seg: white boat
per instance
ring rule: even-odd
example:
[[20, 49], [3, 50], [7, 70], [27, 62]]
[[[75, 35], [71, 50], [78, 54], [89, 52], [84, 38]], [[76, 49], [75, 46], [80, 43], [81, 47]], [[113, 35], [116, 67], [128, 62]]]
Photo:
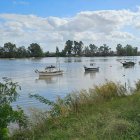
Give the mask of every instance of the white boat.
[[90, 71], [99, 71], [99, 67], [94, 67], [93, 64], [90, 64], [90, 66], [84, 66], [85, 72]]
[[58, 70], [55, 66], [51, 65], [51, 66], [46, 67], [44, 71], [39, 71], [37, 70], [34, 72], [39, 73], [39, 76], [49, 76], [62, 75], [63, 74], [63, 70], [58, 69], [60, 70]]

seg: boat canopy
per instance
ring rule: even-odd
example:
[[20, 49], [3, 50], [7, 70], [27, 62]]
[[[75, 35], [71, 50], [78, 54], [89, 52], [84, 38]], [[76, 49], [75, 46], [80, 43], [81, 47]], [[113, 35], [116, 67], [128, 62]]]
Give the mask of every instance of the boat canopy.
[[55, 66], [51, 65], [52, 66], [47, 66], [45, 69], [57, 68]]

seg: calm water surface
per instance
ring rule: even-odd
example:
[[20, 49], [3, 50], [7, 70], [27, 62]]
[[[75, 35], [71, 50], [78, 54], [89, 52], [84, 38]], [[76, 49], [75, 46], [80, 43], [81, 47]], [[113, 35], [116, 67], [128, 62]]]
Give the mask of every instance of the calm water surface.
[[[20, 93], [20, 96], [17, 102], [12, 105], [14, 106], [19, 105], [25, 109], [32, 107], [36, 107], [41, 108], [45, 107], [42, 104], [35, 100], [29, 98], [29, 93], [36, 94], [38, 94], [47, 98], [51, 100], [55, 100], [57, 96], [64, 97], [73, 91], [83, 89], [87, 89], [95, 85], [97, 85], [103, 83], [107, 80], [118, 81], [122, 83], [123, 85], [126, 81], [126, 83], [131, 85], [132, 86], [135, 84], [133, 83], [139, 79], [140, 79], [140, 66], [138, 62], [140, 61], [140, 57], [88, 57], [90, 58], [84, 57], [78, 57], [74, 58], [59, 58], [60, 63], [61, 67], [64, 71], [64, 74], [61, 76], [56, 76], [43, 79], [39, 79], [38, 75], [33, 71], [37, 70], [35, 69], [42, 70], [47, 66], [45, 65], [55, 65], [58, 58], [53, 58], [31, 59], [16, 59], [12, 60], [6, 59], [0, 59], [0, 79], [2, 79], [2, 77], [7, 77], [12, 78], [12, 79], [20, 84], [22, 89]], [[95, 72], [85, 73], [84, 70], [83, 65], [87, 65], [91, 63], [94, 63], [95, 65], [100, 67], [100, 68], [99, 72]], [[135, 66], [131, 68], [126, 68], [122, 67], [122, 65], [119, 61], [124, 59], [133, 60], [137, 63], [136, 64]]]

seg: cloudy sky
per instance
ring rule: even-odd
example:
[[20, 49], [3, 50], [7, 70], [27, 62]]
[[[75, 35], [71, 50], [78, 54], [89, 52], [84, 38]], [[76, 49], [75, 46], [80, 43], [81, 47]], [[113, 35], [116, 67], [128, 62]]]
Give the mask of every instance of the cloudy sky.
[[6, 42], [11, 42], [15, 43], [19, 46], [25, 45], [27, 48], [30, 43], [36, 42], [40, 44], [42, 48], [46, 51], [55, 51], [57, 45], [62, 50], [67, 39], [81, 41], [86, 45], [93, 43], [97, 45], [107, 44], [114, 50], [118, 42], [124, 45], [130, 44], [140, 49], [140, 1], [136, 0], [0, 0], [0, 47]]

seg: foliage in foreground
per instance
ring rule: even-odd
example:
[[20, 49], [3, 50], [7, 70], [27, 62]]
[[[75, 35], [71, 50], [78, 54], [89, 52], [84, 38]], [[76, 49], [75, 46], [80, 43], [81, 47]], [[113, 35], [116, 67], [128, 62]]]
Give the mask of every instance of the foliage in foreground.
[[38, 95], [31, 95], [31, 96], [44, 103], [51, 107], [49, 111], [43, 112], [35, 110], [33, 115], [34, 119], [32, 126], [28, 129], [17, 130], [13, 135], [11, 139], [16, 140], [20, 139], [24, 139], [46, 140], [64, 139], [77, 140], [103, 140], [101, 139], [108, 140], [138, 140], [140, 136], [139, 130], [140, 128], [140, 109], [139, 111], [140, 103], [140, 91], [139, 87], [140, 82], [138, 81], [136, 85], [135, 93], [132, 93], [132, 95], [126, 96], [127, 93], [125, 87], [119, 84], [120, 83], [108, 82], [104, 85], [96, 86], [88, 90], [89, 91], [84, 90], [69, 95], [63, 99], [58, 98], [56, 102], [52, 102]]
[[14, 110], [11, 105], [12, 102], [16, 101], [16, 100], [19, 95], [17, 91], [17, 90], [21, 88], [20, 87], [17, 83], [15, 83], [10, 80], [6, 78], [5, 78], [3, 83], [0, 82], [0, 140], [3, 140], [8, 139], [8, 133], [9, 135], [8, 126], [10, 123], [14, 123], [18, 124], [19, 128], [21, 129], [26, 126], [26, 123], [27, 119], [22, 109], [19, 106], [17, 110]]

